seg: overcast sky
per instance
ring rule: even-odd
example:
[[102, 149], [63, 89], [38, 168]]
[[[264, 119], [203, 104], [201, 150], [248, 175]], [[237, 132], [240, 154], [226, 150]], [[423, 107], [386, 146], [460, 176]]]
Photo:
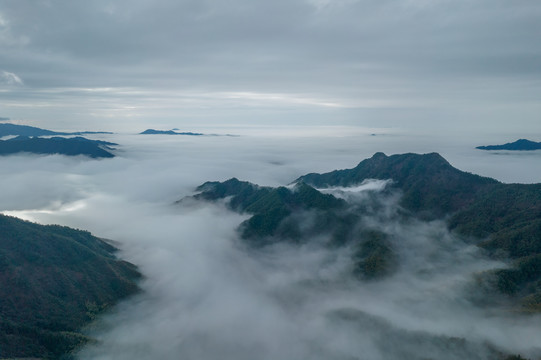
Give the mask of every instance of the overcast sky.
[[416, 129], [495, 130], [541, 134], [541, 2], [537, 0], [264, 0], [104, 0], [82, 1], [40, 0], [24, 1], [0, 0], [0, 117], [16, 122], [58, 129], [98, 129], [118, 131], [138, 131], [148, 127], [198, 129], [205, 126], [339, 125]]

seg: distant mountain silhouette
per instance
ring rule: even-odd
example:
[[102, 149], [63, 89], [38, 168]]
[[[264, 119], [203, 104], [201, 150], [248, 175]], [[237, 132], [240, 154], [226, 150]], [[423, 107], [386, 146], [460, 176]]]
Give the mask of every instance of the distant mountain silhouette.
[[525, 139], [520, 139], [512, 143], [508, 143], [501, 145], [497, 145], [479, 146], [475, 149], [488, 150], [503, 150], [522, 151], [526, 151], [537, 150], [541, 149], [541, 142], [536, 142]]
[[201, 133], [185, 132], [177, 132], [173, 130], [162, 130], [148, 129], [144, 131], [139, 134], [148, 135], [183, 135], [196, 136], [200, 136], [205, 135]]
[[111, 158], [115, 156], [110, 152], [116, 144], [110, 142], [87, 139], [83, 137], [76, 137], [70, 138], [58, 137], [44, 138], [23, 136], [20, 136], [7, 140], [0, 141], [0, 155], [7, 155], [24, 152], [39, 154], [59, 154], [71, 156], [82, 155], [88, 156], [92, 158]]
[[[350, 244], [355, 251], [356, 272], [362, 278], [382, 276], [395, 269], [394, 252], [387, 240], [385, 233], [377, 229], [355, 227], [363, 215], [378, 207], [378, 201], [368, 199], [364, 206], [355, 206], [316, 189], [353, 186], [370, 179], [392, 180], [380, 197], [399, 191], [401, 198], [397, 216], [414, 217], [425, 220], [443, 219], [452, 231], [472, 239], [495, 256], [505, 255], [514, 260], [512, 268], [497, 271], [495, 286], [500, 292], [518, 297], [529, 310], [541, 311], [541, 184], [504, 184], [492, 179], [461, 171], [453, 167], [437, 153], [425, 154], [405, 154], [389, 156], [377, 152], [372, 158], [362, 161], [355, 168], [335, 171], [323, 174], [307, 174], [297, 179], [292, 187], [263, 187], [233, 179], [223, 182], [208, 182], [199, 187], [195, 199], [210, 200], [228, 198], [228, 205], [234, 210], [251, 214], [250, 218], [242, 223], [239, 230], [246, 242], [252, 246], [264, 246], [282, 241], [297, 243], [307, 242], [323, 233], [328, 234], [332, 245]], [[309, 214], [310, 221], [301, 225], [298, 219], [304, 218], [302, 214]]]
[[109, 132], [90, 132], [86, 131], [80, 132], [58, 132], [39, 128], [25, 125], [21, 125], [6, 123], [2, 123], [0, 126], [0, 137], [8, 136], [12, 135], [17, 136], [43, 136], [66, 135], [74, 135], [97, 134], [112, 134]]
[[81, 328], [92, 320], [100, 313], [109, 308], [120, 300], [139, 291], [136, 282], [140, 275], [135, 266], [114, 257], [115, 247], [108, 243], [93, 236], [88, 232], [55, 225], [44, 226], [0, 214], [0, 358], [28, 358], [67, 359], [66, 355], [88, 341], [88, 337], [80, 332]]

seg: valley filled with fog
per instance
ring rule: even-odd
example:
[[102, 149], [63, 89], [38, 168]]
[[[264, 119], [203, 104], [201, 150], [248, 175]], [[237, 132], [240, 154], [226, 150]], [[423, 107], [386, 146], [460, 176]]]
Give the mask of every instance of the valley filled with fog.
[[541, 360], [541, 45], [541, 1], [470, 0], [239, 0], [221, 1], [190, 0], [0, 1], [0, 343], [0, 358], [81, 360], [212, 359], [260, 360], [430, 360]]
[[363, 220], [391, 234], [402, 264], [397, 272], [381, 280], [361, 281], [351, 276], [351, 261], [346, 248], [332, 251], [320, 245], [324, 238], [302, 245], [281, 244], [258, 250], [245, 248], [236, 229], [248, 216], [228, 210], [223, 201], [212, 203], [192, 200], [175, 204], [179, 200], [193, 195], [196, 187], [207, 181], [223, 181], [233, 177], [265, 186], [285, 186], [306, 173], [351, 168], [380, 150], [388, 155], [409, 152], [421, 153], [438, 152], [456, 168], [506, 182], [541, 183], [541, 153], [482, 152], [474, 146], [509, 141], [509, 135], [488, 136], [425, 136], [378, 129], [336, 129], [329, 127], [310, 134], [298, 129], [261, 135], [265, 130], [223, 136], [97, 135], [92, 138], [119, 143], [114, 159], [92, 160], [80, 157], [17, 155], [0, 158], [1, 212], [44, 224], [54, 223], [91, 231], [94, 235], [118, 242], [119, 256], [137, 265], [143, 274], [142, 293], [122, 303], [86, 330], [99, 341], [80, 351], [79, 359], [144, 359], [167, 358], [198, 359], [491, 359], [500, 352], [540, 357], [541, 317], [505, 311], [505, 303], [480, 303], [476, 296], [483, 293], [475, 275], [490, 269], [505, 268], [507, 263], [488, 258], [479, 248], [449, 232], [444, 222], [397, 221], [399, 193], [382, 195], [387, 182], [371, 182], [358, 187], [326, 190], [350, 202], [362, 205], [368, 195], [379, 205]]

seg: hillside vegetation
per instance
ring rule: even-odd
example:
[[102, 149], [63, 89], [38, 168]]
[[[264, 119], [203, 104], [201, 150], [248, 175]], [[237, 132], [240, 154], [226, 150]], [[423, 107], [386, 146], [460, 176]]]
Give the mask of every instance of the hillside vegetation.
[[134, 265], [116, 258], [114, 254], [116, 249], [111, 245], [93, 236], [88, 232], [55, 225], [44, 226], [0, 214], [0, 358], [12, 358], [35, 357], [53, 359], [68, 358], [71, 352], [89, 340], [80, 331], [82, 327], [94, 319], [96, 315], [109, 308], [120, 300], [139, 291], [135, 281], [141, 276]]
[[541, 184], [503, 184], [493, 179], [461, 171], [452, 166], [438, 154], [407, 154], [388, 156], [377, 152], [372, 158], [364, 160], [353, 169], [337, 170], [323, 174], [309, 174], [296, 179], [294, 187], [263, 187], [233, 179], [223, 182], [207, 182], [197, 189], [201, 192], [194, 197], [206, 200], [229, 198], [228, 206], [237, 211], [253, 214], [238, 228], [244, 240], [251, 246], [263, 246], [282, 241], [298, 243], [310, 241], [322, 234], [328, 235], [327, 247], [347, 245], [356, 249], [353, 258], [356, 264], [354, 271], [361, 278], [376, 278], [394, 272], [396, 265], [394, 251], [388, 240], [388, 235], [378, 229], [359, 225], [363, 217], [375, 213], [380, 202], [368, 199], [361, 205], [352, 205], [329, 194], [324, 194], [316, 189], [357, 185], [368, 179], [393, 180], [383, 193], [383, 197], [397, 191], [400, 195], [399, 205], [394, 216], [427, 220], [444, 219], [451, 231], [487, 250], [493, 257], [510, 260], [510, 269], [496, 271], [495, 286], [499, 292], [512, 296], [528, 311], [541, 311]]

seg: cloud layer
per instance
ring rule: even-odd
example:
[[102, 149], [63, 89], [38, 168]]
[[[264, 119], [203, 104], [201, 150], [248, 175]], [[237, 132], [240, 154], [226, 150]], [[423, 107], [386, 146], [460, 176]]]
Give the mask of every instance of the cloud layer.
[[[90, 230], [96, 235], [120, 241], [122, 246], [121, 256], [139, 265], [146, 278], [142, 285], [144, 293], [119, 307], [90, 331], [100, 342], [82, 351], [80, 359], [206, 358], [269, 359], [285, 358], [346, 359], [354, 357], [377, 359], [423, 358], [438, 355], [441, 359], [491, 358], [495, 346], [500, 350], [538, 357], [539, 317], [513, 317], [488, 305], [479, 307], [478, 299], [470, 297], [475, 272], [506, 265], [488, 259], [476, 248], [463, 242], [447, 232], [443, 223], [401, 222], [393, 215], [396, 208], [393, 198], [384, 200], [384, 210], [362, 220], [392, 235], [393, 246], [399, 250], [401, 268], [387, 280], [361, 283], [351, 278], [351, 259], [347, 249], [329, 251], [316, 243], [301, 247], [279, 246], [252, 254], [240, 244], [235, 228], [247, 217], [229, 211], [219, 204], [191, 203], [181, 207], [173, 205], [174, 201], [191, 194], [196, 186], [208, 180], [224, 180], [233, 176], [264, 185], [285, 185], [304, 173], [350, 167], [379, 149], [389, 153], [436, 150], [477, 170], [491, 171], [491, 164], [518, 163], [522, 172], [537, 176], [531, 157], [513, 158], [482, 153], [477, 157], [464, 150], [463, 143], [446, 143], [441, 137], [429, 143], [399, 135], [373, 136], [367, 134], [348, 137], [317, 136], [172, 137], [103, 135], [104, 139], [122, 144], [118, 158], [100, 161], [56, 156], [34, 157], [17, 156], [0, 158], [2, 177], [2, 207], [13, 214], [45, 223], [59, 223]], [[363, 184], [355, 189], [332, 189], [350, 202], [361, 201], [365, 192], [379, 193], [385, 182]]]
[[[135, 1], [107, 0], [69, 4], [55, 0], [28, 3], [3, 1], [0, 5], [0, 62], [4, 70], [25, 80], [25, 90], [11, 89], [0, 106], [0, 111], [13, 118], [41, 121], [66, 128], [83, 122], [125, 130], [134, 125], [154, 123], [159, 125], [221, 123], [311, 124], [315, 121], [326, 123], [428, 127], [487, 127], [532, 129], [537, 123], [541, 52], [538, 45], [541, 7], [536, 1], [511, 2], [502, 0], [460, 1], [291, 0], [287, 1], [237, 0], [222, 4], [215, 1]], [[331, 104], [333, 111], [323, 111]]]

